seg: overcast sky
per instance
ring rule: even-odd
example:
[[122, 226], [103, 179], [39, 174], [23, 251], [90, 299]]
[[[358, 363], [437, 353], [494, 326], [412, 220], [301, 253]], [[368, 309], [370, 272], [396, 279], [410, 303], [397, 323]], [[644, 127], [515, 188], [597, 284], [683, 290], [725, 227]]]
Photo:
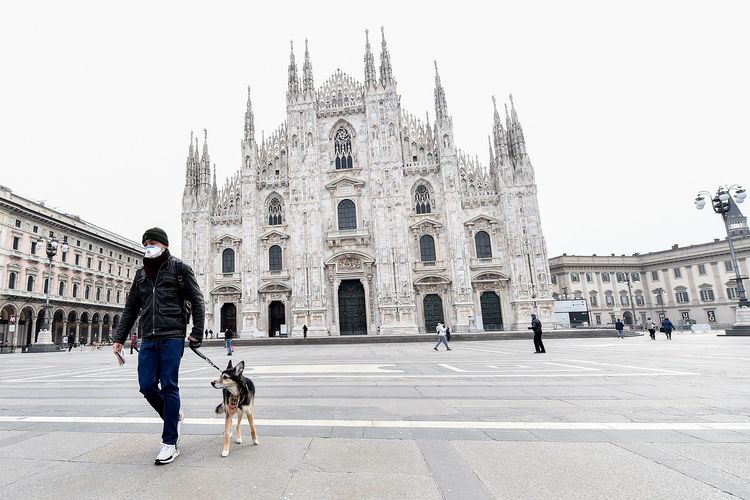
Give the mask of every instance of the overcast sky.
[[397, 2], [52, 2], [7, 2], [0, 16], [0, 134], [2, 162], [0, 185], [138, 241], [144, 229], [157, 224], [168, 231], [174, 252], [179, 254], [185, 162], [191, 132], [207, 128], [210, 153], [221, 181], [239, 168], [247, 85], [252, 85], [257, 134], [271, 131], [284, 121], [290, 39], [294, 41], [300, 72], [305, 41], [308, 37], [316, 88], [338, 68], [363, 81], [364, 30], [368, 27], [378, 66], [381, 24], [384, 28], [403, 107], [417, 116], [434, 115], [434, 58], [438, 63], [458, 145], [488, 163], [487, 137], [492, 125], [492, 94], [502, 103], [512, 92], [536, 175], [543, 227], [550, 255], [647, 252], [726, 236], [720, 218], [708, 209], [698, 213], [692, 202], [697, 191], [725, 184], [750, 184], [750, 49], [749, 4], [745, 1], [518, 2], [455, 1]]

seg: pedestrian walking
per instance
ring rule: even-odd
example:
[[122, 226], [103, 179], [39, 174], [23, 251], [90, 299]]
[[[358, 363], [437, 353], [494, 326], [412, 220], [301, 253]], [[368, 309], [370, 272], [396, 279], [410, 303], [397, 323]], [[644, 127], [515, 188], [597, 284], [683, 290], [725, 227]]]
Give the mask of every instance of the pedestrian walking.
[[667, 318], [665, 317], [664, 321], [662, 323], [662, 327], [667, 338], [667, 340], [671, 340], [671, 336], [673, 329], [674, 331], [674, 326], [672, 322]]
[[449, 343], [450, 342], [451, 332], [450, 327], [448, 326], [446, 326], [446, 339]]
[[233, 348], [232, 342], [233, 340], [233, 333], [231, 329], [227, 328], [224, 333], [225, 339], [225, 347], [227, 351], [227, 356], [232, 356]]
[[[143, 234], [142, 241], [145, 248], [142, 268], [136, 272], [121, 318], [114, 335], [113, 351], [121, 353], [125, 341], [136, 320], [139, 319], [139, 332], [142, 340], [138, 357], [138, 372], [139, 390], [163, 420], [162, 443], [155, 460], [155, 465], [170, 464], [179, 454], [178, 446], [184, 414], [181, 409], [178, 375], [185, 344], [188, 322], [192, 314], [193, 329], [188, 337], [190, 347], [200, 347], [203, 339], [204, 321], [204, 307], [203, 296], [192, 270], [189, 266], [170, 254], [167, 234], [161, 228], [150, 228]], [[190, 304], [190, 310], [186, 306], [186, 302]]]
[[622, 321], [618, 318], [615, 324], [615, 328], [617, 332], [617, 338], [619, 339], [623, 339], [624, 337], [624, 325]]
[[446, 334], [446, 329], [443, 323], [439, 322], [436, 327], [436, 331], [438, 336], [438, 341], [434, 348], [434, 350], [438, 351], [438, 347], [441, 343], [445, 344], [447, 351], [453, 350], [449, 346]]
[[138, 337], [137, 332], [133, 332], [131, 336], [130, 349], [130, 353], [132, 356], [134, 350], [139, 353], [138, 344]]
[[651, 340], [655, 340], [655, 336], [656, 328], [655, 322], [649, 317], [648, 316], [647, 320], [644, 325], [647, 330], [648, 330]]
[[209, 329], [208, 334], [209, 332], [209, 338], [214, 338], [214, 333], [212, 329]]
[[209, 333], [208, 329], [205, 329], [204, 332], [204, 339], [207, 339], [211, 337], [209, 337]]
[[303, 337], [306, 338], [307, 338], [307, 336], [308, 328], [306, 324], [304, 324], [302, 329], [303, 331]]
[[536, 353], [546, 353], [546, 350], [543, 344], [542, 339], [542, 325], [540, 321], [535, 314], [531, 314], [531, 326], [527, 328], [534, 332], [534, 344]]
[[71, 352], [75, 342], [75, 335], [74, 333], [70, 333], [68, 336], [67, 340], [68, 344], [68, 352]]

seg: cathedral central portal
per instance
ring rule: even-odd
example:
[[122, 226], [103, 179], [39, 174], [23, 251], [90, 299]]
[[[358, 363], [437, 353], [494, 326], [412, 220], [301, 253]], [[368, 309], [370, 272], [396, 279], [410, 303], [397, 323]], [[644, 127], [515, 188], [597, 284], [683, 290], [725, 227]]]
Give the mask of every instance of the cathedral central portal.
[[364, 288], [360, 280], [343, 280], [339, 286], [338, 292], [339, 304], [339, 313], [340, 335], [363, 335], [367, 334], [367, 315]]

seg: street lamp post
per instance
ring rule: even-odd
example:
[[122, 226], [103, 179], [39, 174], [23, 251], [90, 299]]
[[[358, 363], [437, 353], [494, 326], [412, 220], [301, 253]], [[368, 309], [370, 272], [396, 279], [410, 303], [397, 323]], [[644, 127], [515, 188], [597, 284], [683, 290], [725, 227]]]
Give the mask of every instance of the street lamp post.
[[631, 277], [629, 272], [626, 272], [625, 275], [626, 282], [628, 287], [629, 297], [631, 308], [632, 319], [631, 330], [634, 331], [636, 326], [636, 316], [635, 305], [633, 299], [632, 289], [631, 284]]
[[[64, 253], [68, 251], [68, 246], [66, 242], [59, 243], [54, 237], [46, 241], [46, 254], [49, 261], [47, 285], [46, 301], [44, 309], [44, 316], [43, 329], [39, 331], [37, 342], [29, 347], [29, 352], [39, 352], [52, 351], [57, 349], [52, 341], [52, 334], [50, 330], [50, 325], [51, 321], [50, 314], [50, 299], [52, 284], [52, 277], [53, 257], [58, 253], [58, 248]], [[45, 243], [44, 238], [39, 238], [39, 244]]]
[[709, 191], [702, 191], [697, 194], [695, 201], [695, 207], [700, 210], [705, 207], [707, 196], [711, 199], [713, 211], [722, 217], [727, 235], [727, 240], [736, 277], [738, 300], [738, 306], [736, 310], [736, 320], [734, 328], [726, 331], [726, 335], [750, 335], [750, 305], [743, 282], [745, 278], [741, 274], [735, 252], [728, 220], [728, 214], [730, 210], [733, 197], [735, 203], [743, 203], [747, 195], [746, 189], [739, 185], [720, 186], [714, 196]]
[[666, 319], [665, 302], [661, 293], [666, 291], [662, 288], [657, 288], [654, 290], [654, 294], [658, 297], [658, 301], [662, 307], [661, 316], [661, 320], [662, 322], [665, 317]]

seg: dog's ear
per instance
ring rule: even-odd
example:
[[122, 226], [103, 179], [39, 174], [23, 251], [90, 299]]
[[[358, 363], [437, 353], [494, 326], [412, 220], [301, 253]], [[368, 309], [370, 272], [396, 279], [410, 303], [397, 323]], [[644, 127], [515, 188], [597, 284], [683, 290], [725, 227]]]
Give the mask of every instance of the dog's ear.
[[230, 359], [227, 366], [227, 369], [225, 370], [231, 370], [232, 368], [232, 362]]
[[244, 361], [241, 361], [241, 362], [237, 364], [235, 368], [235, 372], [237, 375], [241, 375], [244, 369]]

